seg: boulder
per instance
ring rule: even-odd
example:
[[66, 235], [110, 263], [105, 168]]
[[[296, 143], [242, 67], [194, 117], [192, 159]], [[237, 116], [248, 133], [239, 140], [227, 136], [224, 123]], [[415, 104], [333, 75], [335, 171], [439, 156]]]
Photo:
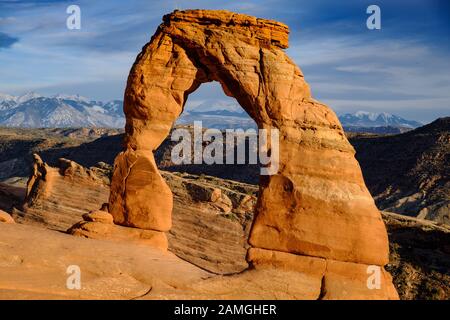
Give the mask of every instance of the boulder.
[[83, 215], [82, 218], [83, 216], [84, 221], [91, 222], [98, 222], [106, 224], [113, 224], [113, 219], [112, 215], [105, 211], [100, 210], [96, 210]]
[[67, 232], [72, 235], [86, 238], [112, 241], [119, 242], [127, 242], [159, 249], [167, 252], [168, 242], [165, 233], [151, 230], [147, 230], [120, 226], [109, 223], [98, 222], [82, 221], [71, 227]]
[[11, 223], [11, 224], [15, 223], [14, 219], [7, 213], [1, 210], [0, 211], [0, 223]]

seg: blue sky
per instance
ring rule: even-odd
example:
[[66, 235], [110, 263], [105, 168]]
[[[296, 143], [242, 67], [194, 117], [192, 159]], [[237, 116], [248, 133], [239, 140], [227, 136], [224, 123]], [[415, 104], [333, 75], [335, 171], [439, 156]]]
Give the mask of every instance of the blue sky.
[[[151, 38], [163, 15], [176, 9], [225, 9], [281, 21], [290, 26], [290, 47], [287, 52], [301, 68], [316, 98], [326, 103], [338, 113], [353, 112], [359, 110], [393, 113], [411, 119], [428, 122], [440, 116], [450, 116], [450, 2], [445, 0], [373, 1], [355, 0], [275, 1], [271, 0], [251, 1], [194, 1], [110, 0], [99, 1], [89, 0], [73, 1], [51, 0], [36, 1], [26, 0], [0, 0], [0, 93], [19, 94], [31, 91], [47, 94], [65, 93], [82, 95], [98, 100], [122, 99], [126, 79], [130, 68], [141, 48]], [[188, 103], [196, 104], [207, 99], [226, 99], [218, 85], [204, 85], [191, 96]], [[81, 7], [82, 30], [67, 30], [66, 25], [66, 9], [72, 3]], [[368, 30], [366, 26], [366, 9], [371, 3], [381, 7], [382, 30]]]

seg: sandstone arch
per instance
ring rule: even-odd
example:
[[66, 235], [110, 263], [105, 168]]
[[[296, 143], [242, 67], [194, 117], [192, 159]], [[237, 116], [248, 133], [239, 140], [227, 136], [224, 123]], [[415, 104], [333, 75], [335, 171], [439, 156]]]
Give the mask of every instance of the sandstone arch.
[[291, 253], [300, 256], [318, 257], [331, 261], [383, 266], [388, 262], [388, 244], [386, 230], [373, 200], [366, 187], [354, 153], [334, 112], [326, 106], [314, 100], [300, 70], [283, 51], [288, 45], [288, 27], [278, 22], [224, 11], [189, 10], [177, 11], [165, 16], [156, 33], [138, 56], [129, 75], [125, 96], [126, 132], [125, 149], [116, 159], [109, 203], [109, 209], [116, 224], [164, 232], [171, 228], [172, 194], [157, 169], [152, 153], [169, 133], [174, 122], [181, 113], [187, 96], [205, 82], [218, 81], [227, 95], [234, 97], [261, 128], [278, 128], [280, 132], [280, 165], [279, 174], [261, 179], [261, 193], [249, 242], [254, 247], [248, 257], [254, 263], [276, 262], [280, 254]]

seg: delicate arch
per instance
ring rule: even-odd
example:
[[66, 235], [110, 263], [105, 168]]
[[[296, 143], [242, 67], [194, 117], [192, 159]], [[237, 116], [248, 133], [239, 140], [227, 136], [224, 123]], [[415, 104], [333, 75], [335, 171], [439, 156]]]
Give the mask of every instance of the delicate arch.
[[[352, 147], [347, 140], [335, 113], [326, 106], [312, 99], [309, 88], [300, 70], [287, 56], [283, 50], [288, 44], [288, 28], [281, 23], [223, 11], [176, 11], [166, 16], [156, 33], [138, 56], [129, 76], [125, 96], [124, 110], [126, 115], [125, 149], [116, 159], [109, 203], [109, 209], [117, 224], [165, 232], [171, 228], [172, 193], [159, 173], [152, 153], [163, 141], [183, 109], [187, 96], [205, 82], [216, 80], [221, 84], [226, 94], [235, 98], [261, 129], [274, 127], [280, 130], [280, 165], [278, 174], [262, 179], [260, 197], [257, 205], [256, 216], [249, 241], [252, 246], [257, 248], [349, 262], [382, 265], [388, 262], [388, 246], [386, 230], [373, 200], [366, 187]], [[258, 251], [253, 251], [252, 259], [258, 260]]]

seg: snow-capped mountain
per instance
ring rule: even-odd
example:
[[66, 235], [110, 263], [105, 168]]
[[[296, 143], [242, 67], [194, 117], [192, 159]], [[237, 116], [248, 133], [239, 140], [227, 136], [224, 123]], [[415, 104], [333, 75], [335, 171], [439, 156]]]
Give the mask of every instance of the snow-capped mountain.
[[381, 113], [376, 113], [363, 111], [359, 111], [354, 113], [349, 113], [339, 116], [339, 119], [344, 128], [359, 127], [384, 127], [409, 128], [413, 129], [423, 125], [422, 123], [415, 121], [411, 120], [407, 120], [398, 116], [383, 112]]
[[122, 101], [113, 100], [105, 103], [100, 101], [93, 101], [78, 95], [68, 95], [60, 94], [49, 97], [43, 96], [36, 93], [28, 93], [21, 96], [15, 96], [4, 94], [0, 94], [0, 126], [19, 127], [124, 127], [125, 120], [122, 109]]
[[0, 105], [5, 102], [13, 102], [15, 103], [17, 98], [16, 97], [11, 95], [5, 94], [0, 93]]
[[61, 94], [57, 94], [51, 97], [56, 99], [63, 100], [70, 100], [75, 101], [89, 103], [94, 101], [90, 101], [88, 98], [78, 95], [79, 94], [73, 95]]
[[[36, 93], [32, 92], [20, 96], [16, 96], [0, 93], [0, 126], [21, 127], [103, 127], [120, 128], [124, 127], [125, 121], [123, 110], [123, 102], [119, 100], [114, 100], [106, 102], [96, 101], [77, 95], [71, 95], [59, 94], [47, 97]], [[180, 124], [191, 124], [195, 121], [203, 121], [204, 127], [223, 129], [232, 128], [255, 128], [256, 124], [235, 100], [218, 100], [208, 99], [199, 104], [187, 104], [185, 110], [176, 122]], [[339, 118], [345, 130], [350, 131], [355, 131], [387, 133], [397, 133], [391, 130], [403, 131], [423, 126], [419, 122], [405, 119], [388, 113], [376, 113], [360, 111], [352, 114], [348, 113], [340, 116]]]
[[231, 98], [227, 100], [208, 99], [199, 104], [193, 105], [189, 104], [189, 99], [185, 111], [191, 112], [192, 111], [198, 113], [206, 112], [229, 111], [227, 112], [243, 113], [244, 111], [242, 107], [240, 106], [238, 102]]
[[17, 101], [16, 103], [15, 99], [7, 97], [6, 95], [2, 95], [4, 96], [0, 96], [0, 112], [3, 110], [7, 110], [12, 108], [17, 105]]
[[231, 99], [227, 100], [222, 100], [208, 99], [199, 104], [191, 104], [188, 102], [185, 109], [177, 121], [177, 124], [187, 124], [185, 125], [193, 124], [194, 121], [202, 121], [202, 125], [207, 128], [224, 129], [236, 129], [241, 128], [243, 129], [256, 128], [256, 124], [238, 103], [237, 101]]

